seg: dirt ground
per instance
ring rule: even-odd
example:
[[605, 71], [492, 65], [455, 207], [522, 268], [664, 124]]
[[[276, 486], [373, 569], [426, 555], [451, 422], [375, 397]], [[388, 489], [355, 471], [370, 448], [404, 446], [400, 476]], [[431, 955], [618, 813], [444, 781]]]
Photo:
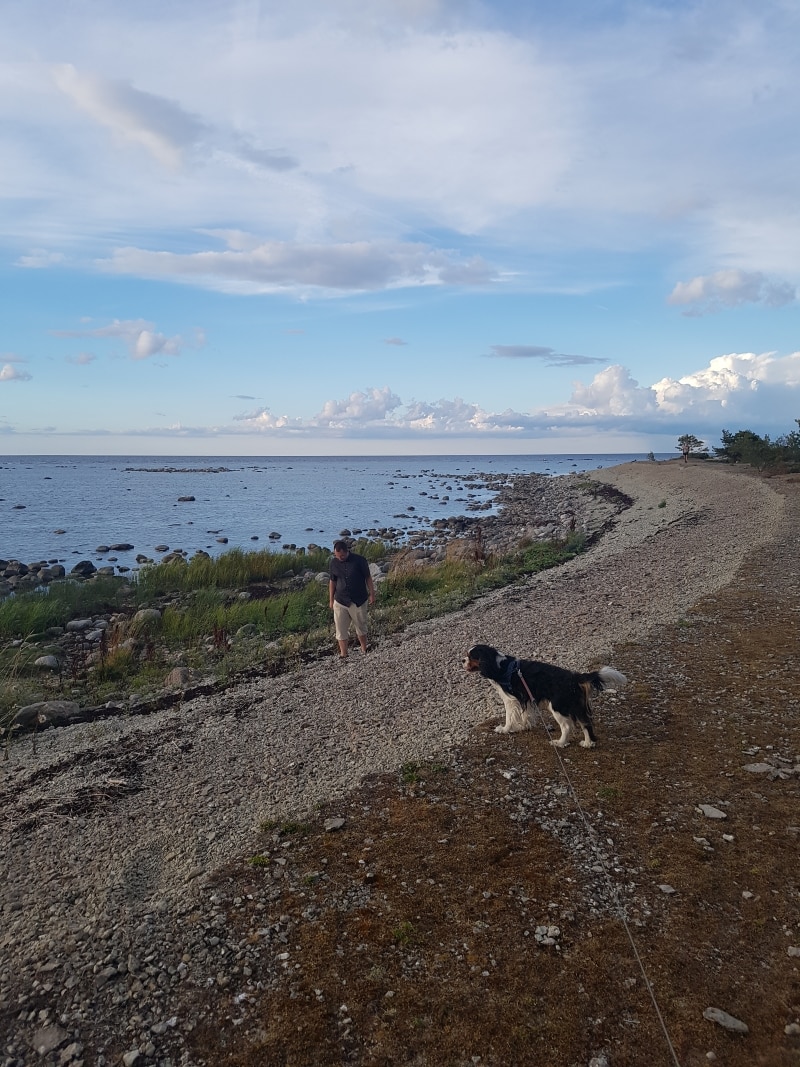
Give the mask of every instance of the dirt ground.
[[[751, 556], [731, 586], [699, 602], [685, 619], [615, 653], [614, 663], [631, 681], [617, 698], [604, 697], [597, 713], [598, 749], [552, 749], [544, 725], [525, 735], [497, 736], [489, 723], [457, 749], [368, 781], [323, 815], [345, 820], [335, 832], [292, 823], [266, 829], [259, 859], [230, 866], [216, 877], [232, 922], [244, 930], [291, 931], [251, 976], [252, 995], [243, 1018], [210, 994], [194, 1007], [199, 1023], [191, 1038], [198, 1061], [216, 1065], [419, 1065], [423, 1067], [621, 1067], [664, 1064], [789, 1067], [800, 1064], [800, 685], [795, 667], [800, 627], [800, 537], [788, 536]], [[703, 1014], [717, 1008], [746, 1024], [747, 1033], [729, 1030]], [[800, 515], [797, 478], [784, 483], [788, 508]]]

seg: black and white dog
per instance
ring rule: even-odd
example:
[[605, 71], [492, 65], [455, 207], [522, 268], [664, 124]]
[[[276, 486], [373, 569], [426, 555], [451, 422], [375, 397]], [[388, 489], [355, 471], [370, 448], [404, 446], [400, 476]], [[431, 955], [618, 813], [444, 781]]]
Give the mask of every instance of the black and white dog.
[[610, 687], [623, 687], [627, 677], [610, 667], [604, 666], [595, 671], [581, 674], [539, 661], [518, 659], [505, 655], [488, 645], [476, 644], [468, 650], [463, 666], [467, 671], [481, 673], [495, 688], [505, 705], [506, 723], [495, 728], [498, 733], [510, 733], [532, 728], [532, 702], [544, 710], [549, 708], [561, 730], [561, 736], [551, 743], [562, 749], [569, 743], [570, 735], [579, 725], [583, 732], [582, 748], [593, 748], [596, 743], [592, 719], [591, 696]]

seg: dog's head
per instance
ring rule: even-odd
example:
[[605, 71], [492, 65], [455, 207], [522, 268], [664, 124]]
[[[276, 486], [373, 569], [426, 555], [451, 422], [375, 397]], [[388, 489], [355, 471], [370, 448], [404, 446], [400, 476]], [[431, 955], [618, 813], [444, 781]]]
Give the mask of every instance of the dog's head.
[[496, 673], [498, 661], [502, 658], [496, 649], [491, 646], [480, 644], [476, 644], [469, 649], [463, 662], [464, 669], [469, 672], [476, 672], [489, 677]]

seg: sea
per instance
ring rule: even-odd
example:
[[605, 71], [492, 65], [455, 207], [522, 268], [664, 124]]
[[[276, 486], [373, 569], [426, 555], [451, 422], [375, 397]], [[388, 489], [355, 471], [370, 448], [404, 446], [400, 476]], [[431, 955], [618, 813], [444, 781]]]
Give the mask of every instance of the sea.
[[[538, 473], [555, 477], [648, 458], [645, 454], [576, 454], [569, 455], [322, 457], [26, 456], [0, 457], [0, 558], [28, 563], [43, 560], [65, 564], [114, 556], [118, 563], [135, 569], [136, 554], [158, 559], [166, 550], [205, 551], [214, 557], [234, 547], [249, 551], [315, 544], [328, 548], [343, 532], [393, 527], [409, 533], [428, 526], [435, 519], [475, 513], [468, 505], [488, 504], [483, 514], [494, 512], [498, 476]], [[134, 546], [126, 551], [101, 552], [119, 543]]]

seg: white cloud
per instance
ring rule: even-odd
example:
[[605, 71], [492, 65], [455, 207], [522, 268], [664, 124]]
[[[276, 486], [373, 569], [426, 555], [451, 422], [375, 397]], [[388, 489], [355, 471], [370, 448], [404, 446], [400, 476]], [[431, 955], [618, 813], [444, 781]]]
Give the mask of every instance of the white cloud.
[[651, 389], [641, 387], [631, 376], [627, 369], [618, 365], [613, 365], [599, 372], [589, 385], [575, 384], [569, 407], [589, 414], [618, 417], [653, 415], [658, 411]]
[[21, 370], [12, 362], [6, 362], [0, 369], [0, 382], [21, 381], [31, 380], [32, 376], [25, 371]]
[[[118, 338], [124, 342], [132, 359], [137, 361], [147, 359], [155, 355], [178, 356], [188, 344], [180, 335], [169, 337], [157, 331], [153, 323], [140, 320], [115, 320], [109, 325], [90, 329], [53, 331], [54, 335], [61, 337], [73, 337]], [[203, 331], [196, 331], [193, 344], [200, 347], [204, 342]]]
[[99, 265], [110, 272], [192, 283], [220, 291], [253, 294], [286, 290], [304, 292], [346, 292], [442, 284], [446, 276], [453, 285], [457, 276], [461, 277], [460, 284], [486, 284], [493, 277], [490, 268], [483, 262], [479, 272], [473, 263], [460, 276], [457, 255], [416, 243], [399, 244], [362, 242], [311, 245], [274, 241], [264, 242], [242, 251], [242, 235], [237, 235], [236, 246], [222, 251], [208, 251], [185, 254], [149, 251], [137, 248], [118, 249], [110, 260], [101, 261]]
[[257, 432], [280, 436], [286, 433], [299, 436], [408, 439], [423, 437], [519, 438], [577, 430], [598, 433], [611, 431], [657, 434], [683, 431], [717, 437], [722, 427], [738, 420], [736, 427], [781, 433], [791, 429], [800, 406], [800, 351], [781, 358], [773, 354], [731, 354], [713, 358], [706, 368], [678, 379], [663, 378], [651, 386], [641, 386], [624, 366], [614, 365], [600, 370], [588, 384], [576, 383], [568, 403], [526, 412], [513, 410], [491, 411], [461, 398], [404, 402], [389, 386], [351, 393], [345, 400], [328, 400], [318, 414], [308, 419], [272, 415], [267, 408], [238, 418], [237, 432]]
[[[685, 259], [723, 267], [734, 255], [748, 271], [774, 272], [781, 261], [792, 278], [800, 236], [790, 137], [800, 82], [794, 49], [796, 14], [784, 1], [734, 9], [718, 0], [700, 4], [633, 4], [578, 19], [570, 11], [518, 20], [503, 5], [426, 2], [311, 3], [300, 5], [199, 5], [188, 19], [183, 4], [151, 15], [114, 3], [96, 10], [54, 8], [46, 26], [21, 16], [7, 29], [9, 54], [26, 58], [14, 64], [0, 95], [5, 188], [31, 210], [15, 211], [14, 230], [28, 236], [46, 230], [66, 244], [114, 233], [120, 245], [148, 245], [141, 233], [169, 229], [171, 251], [196, 248], [191, 231], [223, 225], [302, 244], [401, 241], [407, 233], [453, 230], [533, 253], [602, 247], [611, 252], [654, 247], [661, 240], [682, 242]], [[442, 266], [437, 276], [443, 284], [485, 281], [484, 265], [465, 256]], [[149, 164], [154, 159], [171, 173], [161, 176]], [[120, 142], [142, 151], [119, 153]]]
[[737, 307], [747, 303], [761, 304], [770, 307], [778, 307], [795, 302], [797, 295], [796, 287], [786, 282], [771, 281], [761, 272], [748, 272], [738, 269], [724, 269], [707, 276], [698, 276], [687, 282], [678, 282], [667, 300], [670, 304], [678, 306], [691, 305], [691, 310], [685, 314], [696, 315], [718, 311], [724, 308]]

